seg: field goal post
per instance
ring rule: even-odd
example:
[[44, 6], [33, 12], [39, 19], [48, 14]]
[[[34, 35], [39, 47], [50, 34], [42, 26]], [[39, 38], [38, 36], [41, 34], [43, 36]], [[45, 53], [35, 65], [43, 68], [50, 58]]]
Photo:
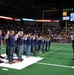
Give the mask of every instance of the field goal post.
[[[43, 10], [42, 13], [42, 20], [45, 20], [45, 13], [48, 12], [52, 12], [61, 11], [62, 13], [62, 9], [53, 9], [55, 10], [51, 9], [53, 10]], [[42, 22], [42, 36], [44, 33], [44, 22]], [[65, 25], [65, 31], [67, 35], [67, 19]]]

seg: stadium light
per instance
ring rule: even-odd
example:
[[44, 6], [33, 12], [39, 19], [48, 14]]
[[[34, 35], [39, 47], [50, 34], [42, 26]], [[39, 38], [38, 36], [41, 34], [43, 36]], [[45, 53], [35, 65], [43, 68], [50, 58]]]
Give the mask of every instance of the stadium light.
[[22, 20], [16, 18], [13, 20], [17, 21], [21, 21]]
[[52, 20], [34, 20], [37, 22], [52, 22]]
[[15, 19], [13, 18], [4, 16], [0, 16], [0, 18], [4, 19], [13, 20]]
[[22, 18], [23, 21], [34, 21], [36, 20], [32, 19]]

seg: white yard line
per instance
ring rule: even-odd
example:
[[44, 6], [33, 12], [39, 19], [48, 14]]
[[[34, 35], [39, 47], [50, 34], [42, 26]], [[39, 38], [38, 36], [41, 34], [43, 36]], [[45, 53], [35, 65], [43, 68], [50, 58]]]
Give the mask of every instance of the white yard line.
[[49, 66], [61, 67], [66, 68], [70, 68], [74, 69], [74, 66], [70, 66], [62, 65], [55, 64], [45, 63], [38, 62], [35, 64], [39, 64]]
[[[68, 46], [70, 44], [63, 46], [56, 49], [56, 50], [64, 48]], [[71, 49], [66, 49], [69, 50]], [[72, 47], [72, 46], [71, 45], [71, 47]], [[53, 48], [52, 47], [52, 49], [53, 49]]]
[[[66, 53], [61, 53], [59, 52], [54, 54], [63, 54], [68, 55], [72, 55], [74, 54]], [[51, 53], [55, 53], [53, 52], [48, 52]]]
[[[53, 53], [56, 52], [56, 55], [57, 54], [63, 54], [68, 55], [72, 55], [74, 54], [66, 53], [62, 53], [58, 52], [58, 53], [56, 51], [58, 51], [62, 49], [63, 48], [67, 47], [69, 45], [66, 45], [66, 46], [58, 48], [57, 49], [53, 51], [53, 50], [50, 52], [48, 53]], [[66, 51], [70, 51], [70, 49], [66, 49], [68, 50], [64, 50]]]
[[5, 68], [4, 68], [1, 69], [7, 71], [9, 70]]

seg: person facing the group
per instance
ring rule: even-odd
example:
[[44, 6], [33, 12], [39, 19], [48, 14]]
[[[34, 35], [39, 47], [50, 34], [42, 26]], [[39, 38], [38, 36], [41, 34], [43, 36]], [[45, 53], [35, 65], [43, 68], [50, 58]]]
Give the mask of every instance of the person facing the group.
[[74, 34], [72, 34], [71, 37], [72, 42], [73, 54], [73, 59], [71, 60], [74, 60]]

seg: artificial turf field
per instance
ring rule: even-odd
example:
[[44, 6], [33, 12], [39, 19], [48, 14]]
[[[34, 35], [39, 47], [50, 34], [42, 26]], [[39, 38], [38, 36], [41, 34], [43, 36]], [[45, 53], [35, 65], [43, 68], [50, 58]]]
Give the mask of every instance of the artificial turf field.
[[[61, 43], [63, 44], [56, 43], [58, 44], [54, 43], [52, 43], [50, 49], [50, 51], [49, 52], [41, 53], [42, 54], [37, 53], [38, 57], [40, 57], [44, 58], [44, 59], [33, 64], [27, 67], [20, 70], [13, 69], [9, 68], [1, 67], [0, 65], [0, 75], [74, 75], [74, 67], [73, 69], [74, 64], [74, 60], [72, 60], [73, 54], [72, 49], [72, 45], [70, 44]], [[3, 47], [2, 53], [4, 54], [5, 52], [5, 44]], [[3, 70], [3, 68], [7, 69], [9, 70]], [[32, 52], [31, 55], [32, 56], [33, 56]], [[25, 61], [24, 65], [26, 63]]]

